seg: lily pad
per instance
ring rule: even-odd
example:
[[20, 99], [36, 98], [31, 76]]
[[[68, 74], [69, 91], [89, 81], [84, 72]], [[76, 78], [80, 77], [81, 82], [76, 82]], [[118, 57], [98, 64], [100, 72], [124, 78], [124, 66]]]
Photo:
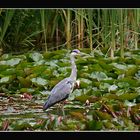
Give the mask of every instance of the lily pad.
[[32, 93], [36, 90], [35, 89], [31, 88], [22, 88], [21, 87], [20, 92], [25, 93]]
[[30, 87], [32, 83], [30, 79], [26, 78], [25, 78], [18, 76], [17, 78], [19, 81], [21, 85], [21, 87]]
[[84, 78], [80, 78], [79, 81], [80, 79], [80, 88], [86, 88], [92, 84], [92, 81], [88, 79]]
[[90, 97], [91, 96], [86, 95], [82, 95], [80, 96], [76, 96], [74, 100], [75, 100], [85, 103], [87, 99], [88, 101]]
[[82, 113], [78, 112], [74, 111], [76, 112], [72, 111], [69, 113], [75, 118], [79, 120], [85, 120], [85, 117]]
[[29, 55], [29, 56], [33, 61], [38, 62], [38, 61], [43, 59], [43, 55], [37, 52], [35, 52], [30, 54]]
[[109, 114], [105, 112], [102, 112], [97, 110], [95, 111], [97, 115], [100, 119], [101, 120], [111, 120], [112, 118], [113, 117]]
[[0, 80], [0, 83], [8, 83], [10, 81], [10, 77], [8, 76], [4, 77], [3, 76]]
[[48, 83], [47, 80], [40, 77], [35, 77], [37, 78], [32, 78], [31, 81], [36, 84], [39, 85], [44, 86]]
[[85, 130], [101, 130], [102, 128], [103, 123], [100, 121], [92, 120], [87, 122]]
[[139, 94], [137, 93], [125, 93], [121, 95], [118, 97], [122, 100], [131, 100], [136, 99], [137, 96], [138, 98]]
[[12, 59], [4, 61], [0, 61], [0, 65], [5, 65], [14, 66], [20, 63], [21, 59], [19, 58], [12, 58]]
[[114, 63], [110, 64], [117, 68], [121, 70], [126, 70], [127, 68], [128, 67], [124, 64], [125, 65], [122, 64]]
[[95, 79], [97, 79], [99, 81], [103, 80], [107, 80], [108, 78], [108, 76], [103, 72], [92, 72], [90, 76], [90, 78]]
[[126, 72], [125, 71], [126, 76], [134, 76], [137, 71], [137, 67], [135, 66], [128, 68]]

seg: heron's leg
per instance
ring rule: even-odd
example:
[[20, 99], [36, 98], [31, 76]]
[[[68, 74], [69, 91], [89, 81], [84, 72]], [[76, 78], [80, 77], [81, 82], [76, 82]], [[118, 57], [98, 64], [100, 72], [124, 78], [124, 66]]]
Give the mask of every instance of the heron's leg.
[[58, 102], [57, 113], [59, 116], [60, 114], [61, 104], [59, 103]]
[[[58, 103], [57, 112], [58, 116], [62, 116], [61, 115], [65, 118], [65, 114], [64, 107], [65, 102], [64, 101], [60, 101], [62, 102]], [[62, 111], [62, 112], [61, 113], [61, 111]]]
[[64, 106], [64, 102], [62, 105], [62, 110], [63, 116], [65, 119], [65, 115]]

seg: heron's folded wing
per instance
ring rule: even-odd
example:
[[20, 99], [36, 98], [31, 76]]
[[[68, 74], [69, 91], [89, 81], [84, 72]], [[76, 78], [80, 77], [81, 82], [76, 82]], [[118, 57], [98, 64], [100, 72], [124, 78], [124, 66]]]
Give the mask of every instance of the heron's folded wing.
[[68, 79], [64, 79], [64, 80], [57, 84], [52, 90], [50, 95], [48, 99], [48, 104], [52, 105], [65, 99], [68, 98], [68, 97], [71, 92], [73, 88], [72, 82], [68, 81]]

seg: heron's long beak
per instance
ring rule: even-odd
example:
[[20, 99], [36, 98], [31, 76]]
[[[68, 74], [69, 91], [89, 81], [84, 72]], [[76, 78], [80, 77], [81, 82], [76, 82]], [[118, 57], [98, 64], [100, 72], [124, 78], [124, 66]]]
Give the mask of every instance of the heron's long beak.
[[90, 55], [86, 53], [80, 52], [80, 56], [90, 56]]

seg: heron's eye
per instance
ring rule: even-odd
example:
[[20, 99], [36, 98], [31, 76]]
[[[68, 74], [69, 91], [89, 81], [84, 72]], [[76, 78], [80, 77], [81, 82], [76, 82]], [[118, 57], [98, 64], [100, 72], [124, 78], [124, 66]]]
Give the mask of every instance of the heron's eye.
[[74, 53], [76, 53], [77, 54], [81, 52], [77, 49], [75, 49], [71, 52]]
[[71, 51], [73, 52], [78, 54], [78, 52], [76, 51]]

